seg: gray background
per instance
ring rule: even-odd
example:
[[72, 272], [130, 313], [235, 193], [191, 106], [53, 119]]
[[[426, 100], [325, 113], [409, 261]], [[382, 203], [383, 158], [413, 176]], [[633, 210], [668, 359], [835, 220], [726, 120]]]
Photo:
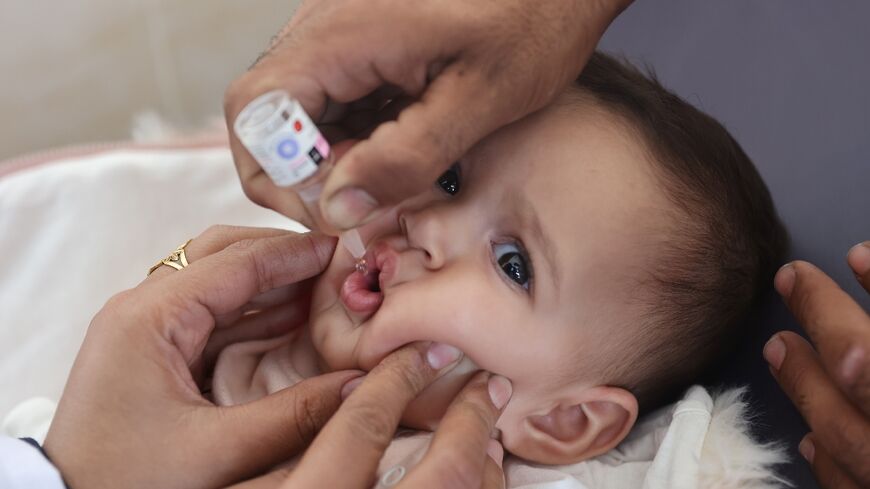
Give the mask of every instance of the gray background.
[[[602, 50], [623, 54], [636, 63], [651, 63], [664, 84], [721, 121], [729, 129], [757, 165], [772, 193], [780, 214], [792, 237], [792, 256], [811, 261], [831, 275], [867, 308], [870, 301], [853, 277], [844, 257], [850, 246], [870, 238], [870, 53], [870, 2], [852, 1], [820, 2], [774, 0], [740, 1], [637, 1], [615, 21], [602, 42]], [[760, 354], [764, 343], [775, 330], [797, 327], [777, 297], [772, 294], [768, 303], [752, 320], [753, 331], [734, 356], [711, 375], [714, 382], [731, 385], [750, 384], [752, 401], [761, 414], [755, 429], [761, 438], [786, 440], [793, 463], [781, 471], [800, 487], [817, 487], [808, 468], [795, 448], [807, 429], [773, 381]]]
[[228, 83], [246, 69], [290, 17], [300, 0], [74, 0], [0, 0], [0, 137], [0, 159], [64, 146], [130, 139], [134, 118], [142, 114], [156, 114], [179, 129], [194, 130], [221, 114], [223, 93]]

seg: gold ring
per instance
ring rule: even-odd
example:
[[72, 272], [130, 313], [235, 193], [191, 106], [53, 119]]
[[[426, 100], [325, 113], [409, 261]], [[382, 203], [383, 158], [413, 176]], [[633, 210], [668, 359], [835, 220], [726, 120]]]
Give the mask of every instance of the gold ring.
[[185, 252], [185, 248], [193, 239], [189, 239], [178, 247], [167, 257], [159, 261], [149, 269], [147, 275], [151, 274], [161, 266], [166, 265], [171, 267], [177, 270], [181, 270], [189, 265]]

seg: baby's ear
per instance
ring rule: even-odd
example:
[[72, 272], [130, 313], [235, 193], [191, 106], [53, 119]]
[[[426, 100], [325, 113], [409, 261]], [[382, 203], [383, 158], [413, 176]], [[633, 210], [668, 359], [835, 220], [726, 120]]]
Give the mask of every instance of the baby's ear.
[[628, 433], [636, 420], [638, 413], [638, 405], [635, 397], [625, 389], [607, 386], [600, 386], [587, 389], [568, 398], [545, 414], [528, 415], [521, 423], [522, 450], [517, 455], [539, 462], [549, 464], [567, 464], [590, 458], [606, 452], [617, 445]]

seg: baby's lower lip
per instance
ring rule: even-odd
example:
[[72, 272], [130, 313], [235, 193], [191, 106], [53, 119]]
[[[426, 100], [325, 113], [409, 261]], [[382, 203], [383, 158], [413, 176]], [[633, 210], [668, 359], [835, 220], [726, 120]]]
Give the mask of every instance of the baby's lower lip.
[[368, 316], [374, 313], [378, 308], [383, 300], [383, 293], [369, 290], [369, 281], [365, 275], [356, 271], [352, 271], [342, 284], [341, 291], [341, 299], [346, 308], [355, 313]]

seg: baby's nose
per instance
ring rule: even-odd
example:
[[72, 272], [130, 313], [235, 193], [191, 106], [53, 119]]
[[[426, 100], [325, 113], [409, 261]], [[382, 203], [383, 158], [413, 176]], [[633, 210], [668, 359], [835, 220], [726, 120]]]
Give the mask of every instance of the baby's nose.
[[430, 269], [437, 269], [443, 266], [446, 256], [446, 247], [443, 242], [446, 229], [441, 224], [441, 220], [436, 217], [430, 208], [414, 212], [407, 211], [400, 213], [398, 219], [400, 228], [407, 240], [410, 247], [421, 250], [424, 254], [425, 266]]

